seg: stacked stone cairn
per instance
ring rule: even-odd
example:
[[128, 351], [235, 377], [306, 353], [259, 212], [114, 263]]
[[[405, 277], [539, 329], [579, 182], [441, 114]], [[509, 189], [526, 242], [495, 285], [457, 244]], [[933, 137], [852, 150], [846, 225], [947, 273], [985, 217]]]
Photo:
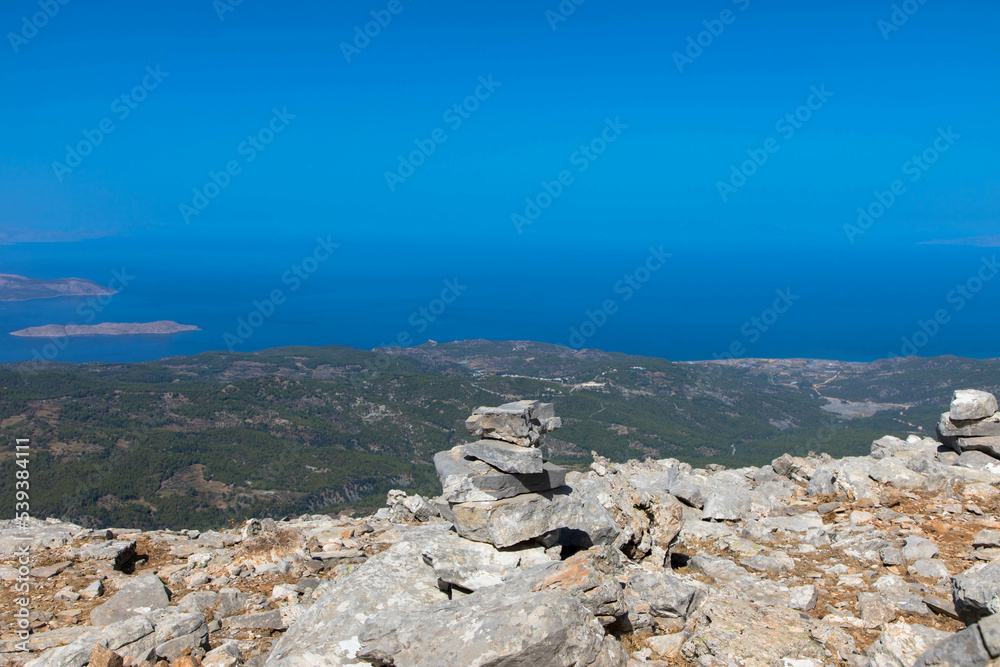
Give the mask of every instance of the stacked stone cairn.
[[459, 535], [471, 540], [490, 543], [501, 549], [534, 538], [550, 547], [557, 542], [559, 530], [567, 524], [566, 501], [572, 491], [565, 485], [567, 470], [543, 460], [541, 437], [561, 427], [561, 419], [555, 416], [554, 405], [533, 400], [524, 400], [495, 407], [478, 407], [465, 423], [468, 433], [481, 439], [437, 454], [433, 460], [444, 492], [438, 501], [443, 516], [454, 524]]
[[980, 452], [1000, 460], [1000, 414], [996, 397], [988, 392], [973, 390], [957, 390], [954, 395], [949, 412], [942, 414], [938, 429], [941, 441], [951, 446], [955, 451], [964, 456], [969, 452]]

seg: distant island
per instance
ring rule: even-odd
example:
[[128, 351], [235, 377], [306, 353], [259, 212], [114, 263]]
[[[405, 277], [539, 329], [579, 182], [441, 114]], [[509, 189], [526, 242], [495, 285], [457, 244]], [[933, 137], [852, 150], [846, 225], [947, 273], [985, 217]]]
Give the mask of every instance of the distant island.
[[982, 235], [978, 236], [957, 239], [943, 240], [935, 240], [923, 242], [922, 244], [931, 245], [958, 245], [982, 247], [1000, 247], [1000, 235]]
[[150, 323], [105, 323], [94, 325], [49, 325], [38, 327], [32, 327], [13, 332], [10, 335], [22, 337], [52, 337], [75, 336], [110, 335], [161, 335], [200, 330], [198, 326], [178, 324], [172, 321], [158, 321]]
[[77, 278], [67, 278], [51, 280], [43, 280], [28, 278], [23, 276], [7, 274], [0, 274], [0, 301], [21, 301], [69, 296], [113, 295], [115, 291], [88, 280]]

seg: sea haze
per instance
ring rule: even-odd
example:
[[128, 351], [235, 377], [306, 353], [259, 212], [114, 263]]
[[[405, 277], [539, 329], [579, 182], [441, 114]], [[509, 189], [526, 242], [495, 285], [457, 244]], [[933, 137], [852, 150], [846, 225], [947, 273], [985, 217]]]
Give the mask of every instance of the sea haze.
[[[0, 245], [0, 271], [38, 278], [81, 277], [107, 286], [117, 271], [129, 284], [102, 306], [92, 297], [0, 303], [0, 363], [26, 361], [45, 350], [52, 357], [51, 340], [9, 337], [11, 331], [40, 325], [169, 320], [199, 326], [202, 331], [165, 336], [85, 337], [66, 339], [56, 360], [132, 362], [218, 350], [250, 351], [286, 345], [343, 345], [368, 349], [378, 345], [466, 339], [533, 340], [684, 360], [708, 359], [736, 352], [737, 356], [782, 358], [803, 357], [864, 361], [903, 353], [903, 337], [917, 341], [904, 352], [928, 356], [950, 354], [979, 358], [1000, 357], [995, 331], [1000, 323], [1000, 279], [968, 286], [982, 289], [969, 300], [952, 290], [976, 277], [984, 260], [997, 255], [993, 248], [917, 245], [900, 248], [853, 246], [811, 250], [771, 247], [712, 248], [703, 241], [672, 245], [664, 239], [610, 242], [517, 239], [506, 244], [458, 237], [446, 244], [426, 244], [413, 237], [391, 241], [321, 235], [339, 246], [327, 261], [302, 263], [320, 247], [315, 234], [276, 239], [226, 238], [210, 244], [192, 244], [179, 237], [109, 238], [70, 243]], [[623, 279], [631, 274], [636, 285], [647, 276], [643, 266], [660, 246], [672, 256], [635, 291]], [[278, 289], [283, 297], [268, 318], [252, 316], [256, 302], [268, 313], [267, 300]], [[767, 313], [777, 299], [784, 314]], [[260, 326], [239, 329], [240, 318]], [[931, 324], [936, 312], [946, 324]]]

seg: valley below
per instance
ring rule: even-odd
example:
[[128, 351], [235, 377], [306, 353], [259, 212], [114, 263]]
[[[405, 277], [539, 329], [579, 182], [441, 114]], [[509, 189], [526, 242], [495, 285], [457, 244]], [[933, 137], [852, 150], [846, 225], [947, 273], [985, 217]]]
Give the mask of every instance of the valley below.
[[[33, 507], [40, 516], [59, 516], [83, 525], [122, 525], [140, 528], [213, 528], [255, 516], [286, 516], [380, 506], [390, 488], [434, 496], [439, 488], [431, 462], [434, 453], [468, 441], [461, 422], [475, 407], [531, 398], [555, 403], [565, 426], [546, 442], [546, 457], [571, 469], [588, 465], [593, 451], [614, 461], [672, 457], [693, 465], [760, 466], [785, 453], [804, 456], [813, 451], [845, 456], [867, 453], [873, 440], [887, 434], [931, 436], [952, 391], [965, 386], [1000, 392], [1000, 362], [952, 357], [900, 359], [863, 363], [811, 360], [742, 359], [724, 362], [683, 362], [526, 342], [469, 341], [367, 351], [341, 347], [287, 347], [252, 353], [211, 353], [132, 364], [21, 363], [0, 367], [0, 433], [8, 440], [31, 438]], [[3, 479], [0, 486], [12, 495], [14, 479]]]

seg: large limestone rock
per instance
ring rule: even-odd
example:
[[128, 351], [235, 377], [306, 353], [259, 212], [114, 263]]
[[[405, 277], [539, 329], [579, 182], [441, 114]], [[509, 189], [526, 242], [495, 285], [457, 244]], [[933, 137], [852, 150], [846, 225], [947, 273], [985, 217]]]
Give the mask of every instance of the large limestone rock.
[[627, 654], [613, 638], [606, 636], [601, 625], [579, 601], [567, 592], [546, 590], [512, 597], [503, 587], [486, 588], [472, 595], [419, 610], [400, 609], [378, 613], [366, 621], [360, 636], [359, 658], [377, 665], [395, 665], [399, 667], [440, 667], [453, 665], [467, 667], [507, 666], [512, 667], [624, 667], [628, 661]]
[[967, 623], [975, 623], [983, 617], [1000, 612], [1000, 561], [995, 561], [983, 566], [974, 566], [969, 570], [952, 578], [952, 593], [956, 610], [962, 620]]
[[435, 467], [443, 489], [443, 498], [452, 503], [500, 500], [522, 494], [550, 490], [560, 487], [565, 483], [566, 471], [560, 467], [545, 463], [541, 473], [533, 474], [512, 474], [503, 472], [484, 462], [466, 456], [465, 446], [459, 446], [450, 450], [437, 453], [434, 458]]
[[682, 578], [668, 571], [658, 570], [634, 569], [628, 575], [628, 586], [637, 596], [648, 604], [653, 615], [658, 617], [685, 619], [698, 608], [710, 593], [710, 588], [694, 579]]
[[673, 546], [683, 526], [683, 506], [664, 486], [665, 471], [655, 465], [631, 462], [614, 467], [609, 475], [586, 475], [572, 481], [574, 492], [595, 498], [611, 516], [621, 533], [615, 544], [625, 555], [636, 561], [646, 561], [659, 567], [669, 564], [668, 560]]
[[777, 607], [761, 608], [746, 601], [727, 596], [717, 596], [709, 599], [693, 617], [698, 620], [696, 632], [683, 646], [682, 655], [690, 662], [713, 665], [738, 664], [773, 665], [789, 664], [783, 659], [790, 658], [801, 660], [810, 658], [819, 662], [810, 664], [828, 664], [833, 656], [812, 630], [822, 623], [805, 621], [798, 613], [790, 609]]
[[987, 392], [975, 390], [956, 390], [950, 408], [950, 419], [954, 421], [967, 421], [984, 419], [992, 416], [1000, 410], [996, 397]]
[[575, 544], [586, 548], [595, 544], [613, 544], [621, 533], [611, 516], [595, 499], [583, 494], [575, 493], [567, 486], [550, 492], [526, 494], [491, 502], [468, 502], [455, 504], [442, 513], [451, 521], [460, 535], [471, 540], [490, 543], [500, 548], [514, 545], [559, 530], [559, 541], [565, 544]]
[[483, 438], [501, 440], [527, 447], [537, 446], [542, 435], [555, 430], [561, 427], [561, 420], [555, 416], [553, 404], [530, 400], [525, 400], [494, 407], [478, 407], [464, 424], [471, 435]]
[[168, 606], [170, 598], [167, 589], [158, 577], [153, 574], [144, 574], [137, 577], [126, 584], [105, 603], [93, 609], [90, 614], [91, 624], [97, 626], [110, 625], [150, 611]]
[[336, 581], [327, 581], [322, 586], [323, 594], [287, 631], [275, 645], [265, 664], [269, 667], [343, 667], [365, 663], [357, 659], [357, 652], [361, 645], [358, 638], [366, 619], [380, 611], [395, 610], [416, 610], [447, 600], [447, 595], [439, 587], [436, 572], [423, 561], [422, 554], [428, 540], [449, 530], [447, 524], [431, 524], [411, 529], [390, 549], [372, 557], [348, 576]]
[[541, 449], [533, 447], [525, 447], [498, 440], [482, 440], [462, 446], [464, 455], [484, 462], [505, 473], [520, 474], [536, 474], [543, 472], [543, 461]]

